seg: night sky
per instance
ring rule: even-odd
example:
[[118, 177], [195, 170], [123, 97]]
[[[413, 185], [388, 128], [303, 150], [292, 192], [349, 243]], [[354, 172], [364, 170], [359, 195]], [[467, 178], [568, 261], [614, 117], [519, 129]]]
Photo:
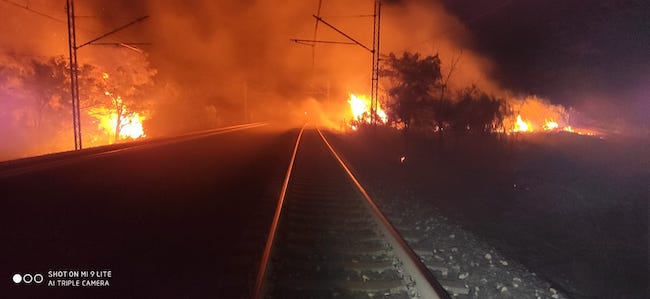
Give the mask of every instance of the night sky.
[[461, 20], [473, 34], [473, 38], [466, 46], [479, 52], [496, 62], [491, 77], [511, 90], [545, 96], [555, 102], [570, 105], [584, 105], [585, 100], [593, 102], [593, 106], [622, 103], [627, 106], [621, 113], [628, 113], [646, 123], [650, 112], [650, 2], [639, 0], [623, 0], [619, 1], [605, 0], [565, 0], [559, 1], [537, 0], [522, 1], [506, 0], [443, 0], [447, 9]]

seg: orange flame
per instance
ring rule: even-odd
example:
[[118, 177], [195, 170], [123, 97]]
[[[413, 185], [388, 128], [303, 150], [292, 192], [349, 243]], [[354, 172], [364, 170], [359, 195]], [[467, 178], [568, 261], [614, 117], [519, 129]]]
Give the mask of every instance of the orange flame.
[[[352, 118], [354, 122], [359, 123], [369, 124], [371, 121], [371, 101], [367, 96], [363, 95], [356, 95], [351, 92], [348, 102], [350, 106], [350, 110], [352, 114]], [[379, 102], [377, 102], [377, 107], [376, 114], [378, 123], [386, 124], [388, 120], [386, 112], [380, 106]], [[357, 130], [357, 126], [353, 124], [349, 125], [353, 130]]]
[[[121, 126], [119, 135], [121, 139], [128, 139], [126, 138], [137, 139], [142, 137], [146, 137], [143, 127], [142, 122], [144, 118], [140, 116], [138, 112], [134, 112], [127, 115], [121, 116]], [[110, 120], [114, 128], [117, 124], [117, 117]]]
[[[129, 138], [134, 140], [140, 138], [146, 137], [142, 123], [146, 119], [137, 112], [125, 112], [120, 117], [120, 128], [119, 139], [124, 140]], [[113, 109], [102, 107], [96, 107], [89, 109], [88, 114], [98, 120], [97, 127], [107, 135], [107, 137], [111, 137], [115, 136], [118, 122], [118, 113]]]
[[[146, 137], [142, 123], [146, 119], [137, 112], [130, 112], [124, 104], [121, 96], [106, 90], [103, 95], [110, 97], [114, 105], [113, 109], [101, 106], [90, 108], [88, 114], [98, 120], [97, 127], [107, 135], [107, 137], [120, 140], [129, 139], [136, 139]], [[102, 78], [105, 82], [110, 78], [109, 74], [105, 72], [102, 74]], [[115, 136], [118, 129], [119, 131], [118, 136]], [[112, 140], [116, 142], [118, 140]]]
[[546, 120], [544, 126], [543, 125], [544, 130], [555, 130], [559, 128], [559, 124], [556, 122], [552, 120]]
[[532, 127], [529, 122], [526, 122], [522, 120], [521, 115], [517, 115], [516, 121], [513, 130], [513, 132], [532, 132]]

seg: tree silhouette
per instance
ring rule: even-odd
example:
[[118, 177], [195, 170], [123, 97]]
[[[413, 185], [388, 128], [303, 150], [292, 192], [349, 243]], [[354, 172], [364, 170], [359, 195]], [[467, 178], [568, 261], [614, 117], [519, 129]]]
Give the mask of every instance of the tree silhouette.
[[441, 74], [441, 61], [438, 55], [421, 58], [418, 53], [405, 52], [399, 57], [392, 53], [385, 60], [386, 69], [382, 71], [382, 75], [390, 79], [392, 87], [388, 91], [390, 97], [388, 114], [392, 123], [399, 124], [407, 131], [411, 128], [416, 128], [432, 131], [436, 131], [441, 139], [444, 131], [451, 131], [461, 134], [473, 133], [484, 134], [494, 132], [503, 126], [503, 119], [508, 113], [507, 107], [504, 100], [487, 94], [474, 85], [453, 93], [447, 91], [447, 85], [460, 56], [453, 60], [449, 71], [444, 79]]
[[39, 130], [42, 126], [45, 118], [50, 121], [53, 121], [54, 116], [60, 116], [67, 99], [66, 95], [69, 94], [69, 86], [68, 66], [66, 60], [62, 57], [55, 57], [43, 61], [32, 59], [26, 71], [21, 78], [25, 97], [32, 101], [36, 116], [34, 120], [34, 126]]
[[434, 118], [434, 99], [431, 94], [432, 90], [439, 88], [442, 78], [440, 68], [441, 62], [438, 56], [428, 56], [421, 59], [419, 53], [404, 52], [401, 57], [397, 57], [394, 53], [390, 53], [385, 61], [386, 69], [382, 71], [382, 76], [391, 78], [394, 86], [389, 89], [389, 93], [391, 100], [388, 104], [389, 112], [389, 117], [392, 122], [402, 124], [406, 131], [412, 127], [425, 127], [431, 125]]
[[506, 113], [504, 100], [493, 97], [483, 92], [475, 86], [471, 86], [460, 91], [456, 102], [453, 109], [453, 122], [452, 127], [457, 132], [479, 133], [483, 134], [493, 132], [502, 126], [503, 119]]

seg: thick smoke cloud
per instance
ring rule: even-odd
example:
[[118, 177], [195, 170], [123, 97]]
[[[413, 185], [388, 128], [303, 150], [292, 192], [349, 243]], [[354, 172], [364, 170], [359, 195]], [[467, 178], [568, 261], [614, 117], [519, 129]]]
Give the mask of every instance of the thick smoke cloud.
[[[110, 69], [133, 60], [142, 61], [155, 70], [154, 86], [143, 100], [153, 103], [146, 125], [147, 134], [152, 137], [248, 121], [273, 120], [297, 125], [306, 120], [318, 120], [337, 127], [346, 117], [348, 93], [369, 94], [371, 54], [360, 46], [319, 44], [313, 47], [292, 43], [291, 38], [313, 39], [318, 0], [281, 2], [271, 0], [211, 1], [150, 0], [146, 1], [114, 0], [76, 0], [78, 43], [82, 43], [142, 16], [150, 17], [103, 40], [109, 43], [148, 43], [137, 45], [138, 50], [116, 45], [88, 45], [79, 50], [79, 62]], [[419, 52], [423, 55], [441, 55], [443, 75], [448, 73], [453, 60], [459, 58], [450, 81], [452, 89], [474, 85], [499, 97], [524, 99], [543, 89], [541, 85], [536, 85], [530, 90], [503, 78], [502, 57], [492, 52], [476, 29], [479, 22], [470, 19], [447, 1], [383, 1], [381, 40], [381, 55], [406, 51]], [[25, 61], [67, 56], [67, 38], [64, 0], [13, 0], [0, 2], [0, 64], [25, 71]], [[372, 14], [373, 0], [362, 1], [324, 0], [320, 13], [323, 18], [365, 45], [372, 45], [372, 19], [366, 16]], [[610, 98], [597, 92], [583, 97], [590, 100], [572, 103], [576, 108], [591, 107], [587, 102], [603, 103], [597, 107], [611, 106]], [[322, 23], [318, 27], [317, 40], [348, 41]], [[624, 96], [647, 99], [647, 84], [635, 84]], [[635, 111], [647, 111], [647, 103], [639, 101], [632, 105]], [[0, 92], [4, 105], [13, 99]], [[584, 117], [593, 121], [598, 117]]]
[[[180, 88], [175, 94], [184, 100], [168, 105], [178, 116], [179, 107], [190, 110], [185, 114], [199, 116], [203, 110], [215, 110], [217, 122], [236, 122], [246, 113], [249, 119], [257, 120], [271, 118], [286, 119], [285, 110], [304, 106], [301, 102], [309, 97], [321, 104], [320, 108], [309, 109], [312, 114], [329, 113], [333, 122], [343, 121], [348, 92], [369, 93], [371, 54], [360, 46], [317, 44], [313, 47], [292, 43], [291, 38], [313, 39], [315, 21], [312, 15], [316, 13], [318, 1], [296, 1], [281, 4], [268, 0], [252, 1], [147, 1], [132, 7], [126, 1], [96, 2], [92, 10], [113, 16], [125, 11], [133, 18], [147, 13], [151, 18], [114, 38], [133, 41], [144, 40], [152, 44], [141, 47], [149, 56], [161, 82], [172, 82]], [[411, 1], [407, 3], [386, 3], [383, 7], [381, 53], [411, 51], [429, 55], [439, 54], [443, 59], [443, 71], [450, 67], [452, 59], [461, 57], [451, 79], [452, 87], [462, 87], [474, 84], [490, 92], [502, 92], [501, 88], [487, 78], [485, 70], [491, 67], [490, 62], [470, 50], [458, 46], [471, 38], [461, 23], [447, 14], [441, 5], [424, 1]], [[372, 43], [372, 11], [373, 1], [323, 1], [320, 13], [327, 21], [369, 47]], [[322, 23], [318, 25], [317, 40], [349, 41]], [[105, 18], [103, 27], [110, 28], [120, 25], [117, 19]], [[166, 120], [163, 122], [190, 123], [188, 119]], [[305, 120], [300, 116], [296, 124]]]

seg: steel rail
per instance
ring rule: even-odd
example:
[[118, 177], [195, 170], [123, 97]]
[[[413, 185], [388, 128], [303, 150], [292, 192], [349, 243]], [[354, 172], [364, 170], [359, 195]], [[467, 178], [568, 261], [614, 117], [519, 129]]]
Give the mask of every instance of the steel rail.
[[390, 222], [384, 215], [342, 159], [336, 152], [318, 127], [317, 130], [323, 141], [329, 149], [332, 155], [334, 156], [364, 198], [368, 208], [373, 216], [384, 236], [394, 249], [396, 255], [401, 261], [405, 270], [407, 271], [415, 283], [415, 287], [422, 298], [435, 299], [451, 299], [450, 295], [445, 291], [443, 287], [420, 260], [416, 254], [401, 236]]
[[299, 146], [306, 124], [301, 129], [298, 135], [284, 180], [272, 223], [265, 247], [260, 264], [260, 267], [256, 279], [253, 299], [261, 299], [264, 293], [265, 280], [268, 269], [268, 264], [275, 239], [276, 234], [285, 199], [295, 160]]

